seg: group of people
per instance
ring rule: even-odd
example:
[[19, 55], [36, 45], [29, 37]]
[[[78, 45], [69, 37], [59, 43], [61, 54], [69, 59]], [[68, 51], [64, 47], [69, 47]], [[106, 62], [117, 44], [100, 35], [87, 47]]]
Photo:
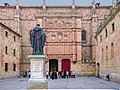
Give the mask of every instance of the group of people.
[[30, 69], [29, 71], [25, 71], [22, 76], [25, 77], [26, 77], [30, 78], [31, 74]]
[[[74, 70], [72, 71], [63, 71], [65, 70], [61, 71], [58, 71], [58, 72], [55, 70], [50, 72], [46, 71], [46, 79], [50, 79], [49, 78], [53, 80], [55, 79], [62, 78], [62, 79], [69, 78], [75, 78], [75, 74]], [[24, 72], [26, 73], [22, 76], [24, 77], [26, 77], [30, 78], [31, 74], [31, 72], [29, 70], [28, 72]]]
[[75, 78], [75, 72], [73, 71], [58, 71], [58, 72], [54, 70], [55, 71], [50, 72], [46, 71], [46, 78], [48, 79], [49, 78], [53, 80], [55, 79], [62, 78]]

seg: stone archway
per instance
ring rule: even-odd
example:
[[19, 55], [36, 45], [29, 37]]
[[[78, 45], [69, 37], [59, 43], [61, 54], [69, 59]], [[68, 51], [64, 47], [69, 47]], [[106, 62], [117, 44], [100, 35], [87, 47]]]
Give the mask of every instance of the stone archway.
[[49, 62], [49, 72], [54, 71], [54, 70], [58, 71], [58, 60], [56, 59], [50, 59]]

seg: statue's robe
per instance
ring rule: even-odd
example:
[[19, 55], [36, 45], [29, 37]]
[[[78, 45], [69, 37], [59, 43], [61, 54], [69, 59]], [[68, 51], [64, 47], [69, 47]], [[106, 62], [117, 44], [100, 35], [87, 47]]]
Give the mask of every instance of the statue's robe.
[[45, 44], [46, 37], [44, 32], [42, 28], [36, 27], [32, 30], [31, 34], [31, 38], [30, 36], [31, 40], [31, 44], [33, 49], [32, 55], [43, 55], [43, 48]]

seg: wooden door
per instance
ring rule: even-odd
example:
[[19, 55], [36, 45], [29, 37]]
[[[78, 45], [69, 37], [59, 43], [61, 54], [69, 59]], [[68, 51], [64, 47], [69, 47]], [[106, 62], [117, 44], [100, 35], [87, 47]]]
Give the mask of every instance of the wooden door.
[[68, 59], [63, 59], [62, 62], [62, 70], [66, 71], [70, 71], [70, 60]]

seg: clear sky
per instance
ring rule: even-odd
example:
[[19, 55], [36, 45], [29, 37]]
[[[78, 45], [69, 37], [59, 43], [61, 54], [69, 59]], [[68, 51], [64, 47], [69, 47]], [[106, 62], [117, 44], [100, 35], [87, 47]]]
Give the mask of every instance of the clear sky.
[[[57, 5], [62, 6], [68, 5], [69, 6], [70, 6], [72, 2], [72, 0], [46, 0], [47, 5], [52, 6], [59, 6]], [[44, 0], [18, 0], [20, 1], [20, 5], [23, 6], [23, 5], [26, 6], [41, 6], [42, 5], [42, 1]], [[77, 6], [80, 6], [91, 5], [91, 4], [93, 0], [75, 0]], [[16, 0], [0, 0], [0, 6], [3, 6], [5, 2], [9, 3], [11, 6], [15, 5]], [[96, 0], [96, 2], [100, 2], [102, 6], [103, 5], [112, 5], [112, 0]]]

